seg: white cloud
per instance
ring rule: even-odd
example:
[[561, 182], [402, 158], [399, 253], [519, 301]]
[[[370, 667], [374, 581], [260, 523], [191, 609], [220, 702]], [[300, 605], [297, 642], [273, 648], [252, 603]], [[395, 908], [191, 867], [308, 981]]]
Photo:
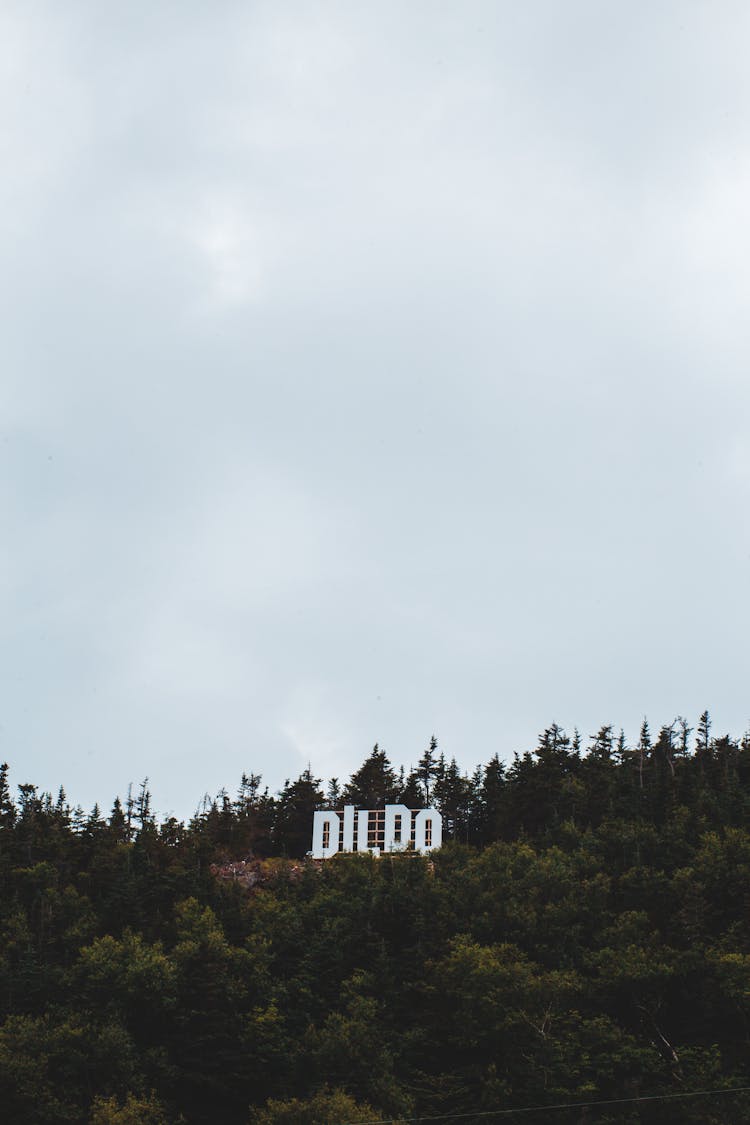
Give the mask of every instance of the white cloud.
[[[69, 788], [91, 803], [123, 768], [152, 776], [158, 800], [176, 807], [254, 767], [273, 787], [310, 759], [315, 774], [353, 770], [377, 738], [407, 755], [443, 723], [465, 763], [516, 748], [574, 700], [570, 722], [639, 721], [646, 706], [739, 713], [746, 575], [737, 499], [746, 482], [748, 222], [750, 171], [741, 146], [750, 99], [743, 6], [664, 5], [657, 12], [605, 14], [599, 5], [475, 3], [179, 6], [129, 5], [117, 14], [99, 4], [6, 6], [0, 14], [3, 280], [0, 476], [4, 542], [0, 666], [14, 689], [5, 729], [42, 785], [66, 757]], [[656, 633], [672, 643], [666, 671]]]
[[280, 733], [293, 750], [296, 757], [296, 771], [301, 772], [309, 764], [314, 775], [324, 779], [336, 776], [341, 781], [353, 770], [353, 749], [359, 749], [356, 732], [343, 718], [347, 708], [347, 701], [334, 695], [324, 682], [303, 682], [296, 687], [284, 704], [286, 717], [279, 722]]
[[208, 216], [199, 222], [194, 235], [197, 248], [205, 259], [208, 275], [209, 303], [217, 305], [220, 309], [225, 306], [241, 306], [256, 302], [261, 298], [263, 290], [263, 265], [261, 255], [261, 242], [256, 223], [239, 208], [228, 204], [214, 204], [208, 207]]

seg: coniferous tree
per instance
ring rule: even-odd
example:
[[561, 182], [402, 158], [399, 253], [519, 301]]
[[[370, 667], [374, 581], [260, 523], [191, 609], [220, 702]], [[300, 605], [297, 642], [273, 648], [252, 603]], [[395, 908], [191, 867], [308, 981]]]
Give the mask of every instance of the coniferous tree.
[[[573, 1104], [571, 1119], [587, 1115], [581, 1101], [639, 1098], [619, 1114], [668, 1125], [750, 1125], [747, 1072], [750, 981], [750, 741], [711, 735], [707, 712], [698, 723], [693, 749], [684, 719], [662, 726], [653, 745], [646, 722], [632, 748], [603, 726], [585, 752], [554, 723], [541, 734], [537, 747], [505, 766], [497, 754], [468, 779], [455, 762], [438, 759], [429, 797], [444, 812], [447, 836], [461, 837], [463, 815], [472, 847], [454, 839], [430, 855], [352, 855], [331, 861], [244, 863], [249, 828], [267, 800], [275, 811], [273, 840], [280, 855], [308, 848], [312, 813], [324, 794], [309, 768], [275, 799], [245, 776], [237, 799], [209, 798], [188, 825], [149, 816], [131, 843], [119, 798], [106, 824], [96, 805], [89, 814], [72, 812], [67, 797], [20, 786], [17, 815], [7, 785], [7, 767], [0, 769], [0, 1098], [3, 1124], [179, 1122], [193, 1125], [350, 1120], [505, 1115], [523, 1106]], [[424, 802], [424, 787], [416, 769], [395, 781]]]
[[426, 807], [423, 783], [416, 769], [412, 769], [405, 778], [397, 794], [397, 802], [402, 804], [411, 809], [417, 809]]
[[261, 775], [253, 773], [247, 774], [243, 772], [237, 795], [233, 807], [233, 834], [239, 851], [253, 855], [268, 856], [271, 851], [271, 833], [275, 811], [275, 803], [267, 788], [261, 793]]
[[394, 803], [399, 791], [398, 779], [386, 753], [376, 743], [371, 753], [362, 765], [352, 776], [344, 788], [342, 798], [343, 803], [354, 805], [359, 808], [372, 809], [380, 808], [389, 803]]
[[699, 719], [696, 734], [696, 753], [705, 753], [709, 750], [711, 738], [711, 722], [708, 710], [704, 710]]
[[114, 801], [109, 820], [109, 826], [110, 832], [115, 841], [125, 843], [128, 839], [128, 835], [126, 819], [119, 796]]
[[135, 804], [133, 816], [138, 823], [140, 829], [143, 830], [153, 823], [153, 815], [151, 809], [151, 794], [148, 788], [148, 779], [147, 777], [142, 781]]
[[9, 768], [7, 763], [0, 764], [0, 831], [12, 828], [16, 818], [16, 809], [12, 799], [8, 780]]
[[309, 765], [296, 781], [291, 783], [287, 780], [283, 789], [279, 796], [273, 828], [273, 838], [276, 850], [291, 857], [303, 857], [310, 848], [313, 813], [324, 806], [325, 802], [320, 779], [313, 778]]
[[499, 755], [495, 753], [484, 769], [478, 767], [473, 779], [473, 788], [476, 795], [475, 804], [475, 840], [481, 845], [487, 844], [494, 840], [504, 839], [507, 822], [507, 782], [505, 765], [499, 760]]
[[644, 717], [641, 727], [638, 745], [638, 777], [639, 789], [643, 791], [644, 785], [644, 773], [649, 767], [652, 746], [649, 725], [647, 719]]
[[330, 808], [334, 809], [338, 808], [341, 802], [342, 794], [341, 787], [337, 778], [331, 778], [328, 783], [326, 794], [326, 801]]
[[471, 783], [467, 777], [461, 773], [454, 757], [447, 766], [443, 763], [433, 789], [433, 800], [443, 816], [443, 830], [445, 838], [468, 843], [469, 839], [473, 793]]
[[433, 786], [439, 775], [440, 765], [437, 753], [437, 740], [433, 734], [427, 748], [420, 759], [416, 770], [416, 774], [422, 788], [422, 793], [425, 806], [430, 805]]

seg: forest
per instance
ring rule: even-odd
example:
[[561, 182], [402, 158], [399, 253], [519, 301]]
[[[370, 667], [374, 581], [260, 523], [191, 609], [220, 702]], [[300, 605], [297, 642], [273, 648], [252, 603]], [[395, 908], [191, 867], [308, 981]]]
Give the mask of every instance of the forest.
[[[204, 799], [189, 822], [155, 817], [147, 780], [108, 811], [72, 808], [64, 791], [52, 795], [0, 768], [0, 1119], [7, 1125], [210, 1125], [343, 1125], [347, 1122], [580, 1123], [750, 1123], [750, 736], [715, 735], [706, 711], [692, 729], [682, 717], [652, 733], [645, 721], [634, 743], [608, 725], [586, 740], [553, 724], [541, 733], [537, 746], [504, 762], [496, 755], [467, 775], [430, 740], [412, 771], [397, 769], [377, 745], [350, 779], [321, 781], [308, 769], [273, 795], [252, 770], [243, 774], [236, 792]], [[386, 803], [439, 807], [444, 819], [444, 847], [429, 854], [348, 855], [319, 863], [308, 858], [313, 810], [345, 803], [372, 810]]]

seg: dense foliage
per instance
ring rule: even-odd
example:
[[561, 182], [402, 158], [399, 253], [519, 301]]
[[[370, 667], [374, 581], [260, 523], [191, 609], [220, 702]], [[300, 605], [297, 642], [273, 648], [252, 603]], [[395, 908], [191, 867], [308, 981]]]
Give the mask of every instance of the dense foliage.
[[[730, 1091], [750, 1084], [750, 739], [712, 738], [706, 713], [693, 733], [681, 719], [651, 738], [645, 723], [635, 747], [603, 727], [585, 748], [554, 725], [542, 734], [537, 749], [505, 765], [496, 757], [469, 777], [440, 757], [434, 739], [411, 774], [397, 773], [378, 747], [346, 784], [330, 781], [326, 794], [309, 770], [273, 798], [254, 775], [244, 776], [237, 796], [207, 800], [188, 825], [152, 816], [147, 785], [104, 818], [97, 807], [88, 816], [24, 783], [12, 798], [6, 766], [0, 770], [0, 1116], [8, 1125], [74, 1122], [104, 1125], [336, 1123], [467, 1114], [463, 1121], [489, 1121], [493, 1110], [670, 1095], [660, 1100], [498, 1117], [527, 1122], [750, 1122], [750, 1094]], [[314, 808], [347, 802], [371, 808], [389, 801], [440, 806], [449, 842], [431, 856], [340, 856], [324, 864], [305, 860]], [[254, 856], [255, 885], [216, 876]]]

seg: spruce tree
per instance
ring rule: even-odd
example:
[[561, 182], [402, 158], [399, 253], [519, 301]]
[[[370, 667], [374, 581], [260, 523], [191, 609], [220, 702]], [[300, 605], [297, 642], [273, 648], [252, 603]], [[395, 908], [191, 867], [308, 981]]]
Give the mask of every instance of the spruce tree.
[[399, 787], [396, 774], [386, 754], [376, 742], [371, 753], [362, 765], [352, 776], [343, 791], [342, 800], [344, 804], [352, 804], [359, 808], [376, 809], [395, 801], [398, 794]]
[[437, 755], [437, 738], [433, 735], [427, 748], [418, 762], [416, 773], [422, 788], [426, 807], [430, 805], [433, 785], [439, 774], [440, 765]]
[[7, 763], [0, 764], [0, 830], [6, 830], [12, 828], [16, 818], [16, 809], [11, 797], [10, 789], [8, 780], [9, 768]]

